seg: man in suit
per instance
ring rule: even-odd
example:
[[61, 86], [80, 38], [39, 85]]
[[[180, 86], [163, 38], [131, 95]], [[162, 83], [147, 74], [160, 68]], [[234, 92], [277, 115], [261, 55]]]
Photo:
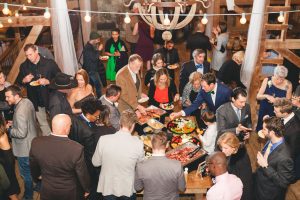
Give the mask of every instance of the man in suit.
[[20, 88], [14, 85], [8, 87], [5, 93], [6, 99], [9, 105], [15, 105], [15, 109], [12, 123], [11, 121], [7, 123], [8, 133], [12, 140], [12, 146], [13, 154], [17, 157], [20, 174], [24, 181], [25, 190], [23, 199], [33, 199], [33, 185], [31, 176], [30, 172], [29, 159], [29, 153], [31, 145], [31, 141], [37, 136], [37, 132], [35, 112], [34, 106], [30, 100], [22, 97], [22, 93]]
[[137, 111], [138, 116], [141, 114], [145, 114], [145, 108], [137, 102], [139, 98], [144, 97], [147, 95], [141, 93], [142, 89], [142, 84], [141, 79], [139, 75], [139, 71], [140, 69], [143, 65], [143, 61], [141, 57], [137, 54], [134, 54], [130, 56], [128, 61], [128, 65], [119, 70], [116, 76], [116, 85], [117, 85], [122, 88], [122, 92], [120, 97], [119, 104], [118, 108], [120, 112], [129, 109], [136, 111]]
[[245, 89], [241, 88], [235, 88], [233, 91], [231, 98], [231, 102], [228, 102], [219, 107], [216, 112], [217, 122], [217, 130], [218, 132], [217, 139], [225, 132], [231, 132], [236, 133], [240, 140], [245, 140], [249, 138], [252, 125], [250, 105], [246, 103], [247, 99], [247, 93]]
[[268, 140], [262, 151], [257, 153], [257, 162], [259, 166], [256, 171], [254, 177], [255, 182], [254, 187], [256, 200], [281, 200], [285, 198], [286, 190], [289, 184], [293, 182], [295, 178], [294, 165], [288, 146], [284, 140], [283, 135], [284, 129], [284, 125], [281, 119], [277, 117], [270, 117], [263, 120], [263, 126], [262, 133]]
[[65, 199], [80, 200], [89, 195], [89, 176], [84, 159], [84, 153], [83, 146], [69, 139], [68, 136], [71, 125], [71, 120], [69, 116], [65, 114], [57, 114], [52, 121], [52, 127], [53, 133], [49, 136], [36, 137], [32, 142], [32, 147], [30, 151], [30, 167], [32, 172], [32, 176], [35, 181], [38, 181], [41, 176], [42, 184], [40, 194], [42, 200]]
[[135, 174], [135, 189], [138, 191], [144, 190], [144, 200], [157, 199], [179, 199], [178, 191], [184, 191], [186, 186], [185, 179], [181, 164], [179, 161], [173, 160], [166, 158], [165, 153], [168, 146], [167, 136], [165, 132], [161, 132], [152, 136], [151, 140], [152, 148], [152, 157], [139, 163], [138, 163]]
[[207, 56], [207, 50], [211, 50], [211, 44], [209, 40], [209, 37], [205, 35], [205, 25], [202, 24], [200, 20], [197, 20], [195, 23], [195, 32], [188, 37], [187, 39], [186, 48], [189, 49], [190, 49], [190, 56], [192, 60], [192, 52], [196, 49], [203, 49]]
[[[57, 73], [61, 71], [55, 61], [51, 59], [44, 58], [40, 53], [37, 46], [31, 43], [24, 46], [24, 51], [27, 59], [21, 64], [18, 76], [16, 82], [20, 85], [26, 87], [27, 94], [28, 98], [33, 104], [35, 108], [36, 112], [36, 117], [40, 126], [43, 135], [50, 135], [51, 131], [47, 118], [46, 110], [48, 110], [49, 102], [49, 91], [50, 93], [49, 87], [50, 81], [54, 78]], [[39, 85], [38, 86], [29, 84], [33, 81], [37, 81]]]
[[121, 129], [114, 134], [102, 136], [99, 140], [94, 154], [92, 159], [93, 165], [97, 167], [101, 165], [101, 170], [99, 180], [97, 192], [101, 192], [104, 197], [104, 200], [123, 200], [134, 199], [134, 176], [136, 164], [144, 158], [143, 142], [136, 137], [131, 135], [134, 129], [135, 124], [137, 121], [137, 117], [135, 113], [131, 110], [126, 110], [122, 112], [120, 120]]
[[103, 95], [100, 99], [102, 103], [103, 104], [108, 106], [110, 111], [109, 119], [112, 126], [117, 130], [121, 129], [120, 128], [120, 113], [117, 106], [118, 106], [118, 103], [117, 103], [120, 97], [122, 88], [116, 85], [112, 84], [107, 87], [105, 95]]
[[78, 84], [76, 79], [73, 77], [69, 75], [59, 72], [61, 73], [57, 73], [54, 79], [52, 79], [49, 86], [52, 90], [50, 94], [49, 101], [49, 109], [50, 119], [52, 119], [55, 115], [60, 114], [66, 114], [71, 115], [72, 113], [72, 109], [66, 97], [67, 93], [69, 92], [71, 88], [75, 88]]
[[207, 109], [215, 113], [217, 109], [218, 108], [225, 103], [229, 101], [230, 101], [231, 94], [232, 92], [228, 87], [221, 83], [216, 81], [216, 79], [215, 75], [211, 73], [208, 73], [203, 75], [201, 83], [202, 88], [197, 96], [196, 100], [192, 103], [192, 105], [176, 113], [175, 112], [170, 115], [171, 118], [177, 118], [175, 117], [185, 116], [189, 115], [200, 107], [202, 108], [200, 109]]
[[295, 166], [296, 174], [297, 179], [300, 179], [300, 126], [300, 119], [293, 112], [293, 105], [291, 101], [285, 98], [276, 98], [274, 102], [274, 111], [276, 116], [282, 119], [283, 119], [284, 127], [285, 127], [284, 134], [284, 138], [286, 143], [289, 147], [291, 151], [292, 157], [293, 157]]
[[210, 66], [209, 62], [205, 61], [205, 51], [201, 49], [195, 49], [193, 52], [193, 60], [188, 61], [183, 64], [181, 69], [179, 81], [179, 92], [181, 97], [186, 84], [188, 83], [190, 74], [196, 71], [201, 73], [202, 75], [210, 72]]

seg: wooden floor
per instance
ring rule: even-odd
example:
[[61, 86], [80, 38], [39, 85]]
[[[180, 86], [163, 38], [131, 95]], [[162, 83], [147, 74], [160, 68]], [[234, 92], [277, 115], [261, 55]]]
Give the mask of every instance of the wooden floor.
[[[257, 152], [261, 150], [264, 143], [264, 141], [263, 141], [258, 138], [256, 133], [253, 133], [250, 138], [247, 144], [246, 145], [251, 162], [252, 170], [255, 171], [257, 167], [256, 158], [256, 156]], [[300, 181], [289, 187], [289, 189], [287, 193], [286, 200], [300, 200]], [[189, 53], [190, 52], [185, 49], [185, 45], [186, 44], [182, 43], [174, 46], [179, 50], [179, 52], [180, 58], [182, 62], [190, 60], [189, 59]], [[19, 196], [21, 200], [24, 190], [23, 182], [20, 176], [19, 177], [18, 167], [15, 168], [17, 168], [17, 172], [18, 178], [21, 188], [21, 193]], [[177, 83], [177, 88], [178, 86], [179, 80], [179, 69], [177, 69], [175, 73], [175, 83]], [[195, 198], [192, 196], [184, 196], [179, 199], [183, 200], [192, 200]], [[40, 195], [35, 192], [34, 196], [34, 200], [38, 200]], [[175, 105], [175, 111], [181, 110], [180, 109], [180, 105], [176, 104]], [[143, 85], [143, 91], [146, 95], [148, 89]], [[146, 70], [145, 66], [142, 73], [145, 74]], [[256, 122], [256, 119], [254, 118], [253, 124], [257, 123]], [[140, 197], [138, 197], [138, 199], [143, 199]]]

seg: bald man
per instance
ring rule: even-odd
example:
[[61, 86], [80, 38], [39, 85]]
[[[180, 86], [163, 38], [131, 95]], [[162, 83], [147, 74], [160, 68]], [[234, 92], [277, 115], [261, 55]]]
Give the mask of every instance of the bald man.
[[227, 160], [225, 154], [221, 152], [214, 152], [214, 153], [210, 155], [207, 161], [207, 163], [208, 169], [211, 175], [215, 177], [215, 185], [212, 186], [208, 191], [206, 196], [207, 200], [240, 200], [242, 195], [243, 185], [240, 179], [236, 176], [232, 174], [229, 174], [227, 170]]
[[30, 154], [30, 166], [33, 180], [38, 181], [42, 176], [42, 185], [40, 194], [41, 196], [41, 200], [66, 199], [78, 200], [88, 196], [90, 180], [84, 158], [83, 146], [76, 142], [69, 139], [68, 136], [71, 125], [71, 120], [69, 116], [65, 114], [57, 114], [52, 121], [52, 125], [53, 133], [49, 136], [44, 136], [33, 139]]

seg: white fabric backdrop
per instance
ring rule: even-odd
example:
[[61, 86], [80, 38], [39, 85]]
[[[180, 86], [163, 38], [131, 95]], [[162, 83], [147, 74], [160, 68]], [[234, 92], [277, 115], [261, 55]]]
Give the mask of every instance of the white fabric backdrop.
[[[89, 35], [91, 31], [91, 22], [87, 22], [84, 20], [85, 12], [82, 12], [81, 14], [81, 18], [82, 28], [84, 44], [86, 44], [89, 40]], [[79, 1], [80, 5], [80, 9], [83, 11], [87, 10], [91, 10], [91, 4], [90, 0], [81, 0]], [[92, 19], [93, 21], [93, 15], [91, 15]]]
[[256, 66], [257, 60], [259, 55], [261, 40], [261, 34], [264, 21], [264, 15], [262, 14], [253, 14], [254, 13], [264, 13], [265, 9], [265, 0], [254, 0], [253, 4], [252, 15], [251, 17], [247, 40], [247, 45], [246, 49], [244, 62], [242, 66], [241, 73], [241, 80], [245, 86], [249, 89], [251, 82], [252, 76]]
[[50, 0], [50, 7], [55, 8], [51, 10], [51, 27], [53, 44], [55, 57], [55, 60], [63, 72], [70, 75], [74, 75], [78, 68], [76, 54], [74, 45], [73, 36], [68, 13], [66, 0]]

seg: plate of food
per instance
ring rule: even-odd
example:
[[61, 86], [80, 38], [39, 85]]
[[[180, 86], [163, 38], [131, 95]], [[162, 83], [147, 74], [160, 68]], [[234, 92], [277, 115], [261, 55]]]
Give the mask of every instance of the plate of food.
[[153, 133], [153, 129], [150, 127], [148, 126], [144, 128], [143, 131], [145, 134], [152, 134]]
[[175, 64], [171, 64], [173, 65], [168, 65], [168, 67], [166, 68], [171, 69], [175, 69], [179, 66]]
[[157, 132], [161, 130], [164, 126], [162, 123], [154, 119], [149, 119], [147, 122], [147, 124], [155, 131], [153, 132]]
[[167, 124], [167, 129], [173, 133], [176, 134], [189, 134], [195, 131], [196, 127], [196, 126], [195, 122], [191, 119], [185, 118], [178, 118], [171, 121]]
[[105, 61], [109, 59], [109, 56], [100, 56], [100, 60]]
[[142, 98], [138, 99], [138, 103], [144, 103], [148, 101], [149, 99], [149, 97], [147, 96], [143, 96], [145, 97], [140, 97]]
[[40, 86], [40, 84], [38, 80], [30, 82], [30, 85], [33, 86]]
[[170, 103], [163, 103], [165, 104], [161, 104], [161, 108], [165, 110], [173, 110], [174, 109], [174, 105]]

